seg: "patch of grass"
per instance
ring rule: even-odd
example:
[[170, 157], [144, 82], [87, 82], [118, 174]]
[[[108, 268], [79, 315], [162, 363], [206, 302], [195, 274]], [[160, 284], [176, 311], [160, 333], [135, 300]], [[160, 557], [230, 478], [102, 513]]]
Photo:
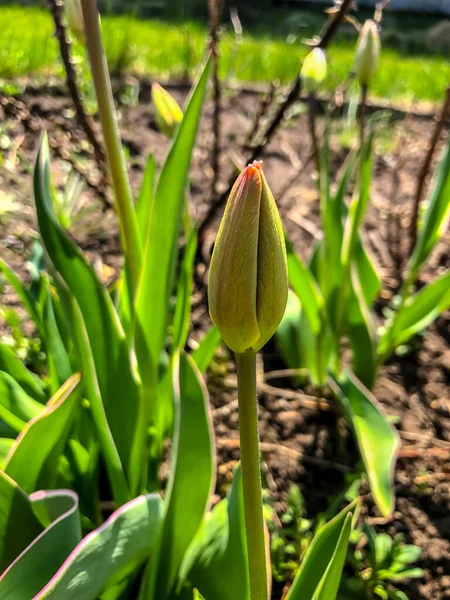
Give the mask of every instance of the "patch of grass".
[[[153, 20], [141, 21], [131, 17], [114, 16], [102, 18], [106, 50], [112, 68], [124, 68], [162, 78], [177, 77], [192, 73], [203, 57], [207, 35], [205, 26], [198, 22], [179, 24]], [[62, 75], [51, 19], [46, 11], [37, 8], [0, 7], [0, 77], [5, 80], [21, 76]], [[221, 45], [222, 75], [242, 81], [267, 82], [276, 79], [283, 83], [289, 82], [297, 73], [307, 49], [301, 42], [300, 34], [287, 33], [283, 38], [269, 33], [259, 26], [250, 30], [244, 29], [243, 42], [238, 46], [230, 29], [224, 32]], [[404, 55], [401, 51], [389, 47], [383, 49], [381, 66], [372, 90], [373, 95], [395, 101], [439, 101], [450, 78], [450, 64], [445, 58], [426, 54]], [[328, 85], [331, 90], [345, 78], [352, 66], [355, 37], [350, 34], [339, 36], [329, 49], [330, 73]], [[82, 65], [85, 60], [83, 50], [78, 45], [75, 50], [76, 58]], [[303, 35], [310, 35], [311, 23], [307, 22], [305, 26], [296, 28]]]

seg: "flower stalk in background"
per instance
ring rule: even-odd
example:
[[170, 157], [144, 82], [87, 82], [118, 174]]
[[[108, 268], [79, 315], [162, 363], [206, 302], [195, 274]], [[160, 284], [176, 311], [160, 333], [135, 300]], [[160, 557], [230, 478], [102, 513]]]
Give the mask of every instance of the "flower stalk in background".
[[91, 71], [97, 98], [98, 108], [105, 144], [106, 155], [119, 218], [122, 241], [126, 260], [126, 266], [129, 274], [131, 297], [133, 297], [137, 289], [141, 272], [142, 250], [136, 215], [127, 170], [126, 161], [122, 146], [106, 59], [101, 36], [98, 8], [96, 0], [81, 0], [86, 36], [86, 41], [91, 67]]
[[180, 107], [172, 95], [159, 84], [155, 82], [152, 85], [152, 96], [155, 112], [155, 118], [159, 131], [171, 139], [173, 137], [179, 124], [181, 123], [183, 117], [183, 113]]
[[374, 20], [368, 19], [364, 24], [360, 32], [356, 48], [354, 63], [354, 68], [357, 79], [361, 87], [360, 104], [360, 146], [362, 147], [364, 143], [365, 125], [366, 109], [368, 89], [371, 82], [376, 72], [378, 65], [381, 47], [378, 27]]
[[217, 238], [211, 261], [208, 292], [211, 318], [219, 330], [225, 342], [236, 354], [240, 429], [240, 445], [250, 582], [251, 600], [268, 600], [268, 587], [261, 488], [257, 400], [256, 395], [256, 354], [273, 335], [284, 313], [287, 300], [288, 280], [285, 243], [282, 225], [275, 202], [262, 170], [262, 163], [254, 163], [246, 168], [238, 178], [231, 192]]
[[380, 39], [377, 24], [369, 18], [364, 24], [360, 32], [357, 44], [354, 65], [356, 76], [361, 86], [368, 86], [376, 72], [378, 65], [380, 53]]
[[64, 12], [67, 23], [71, 33], [80, 43], [85, 44], [85, 34], [83, 14], [81, 5], [80, 0], [65, 0], [64, 5]]

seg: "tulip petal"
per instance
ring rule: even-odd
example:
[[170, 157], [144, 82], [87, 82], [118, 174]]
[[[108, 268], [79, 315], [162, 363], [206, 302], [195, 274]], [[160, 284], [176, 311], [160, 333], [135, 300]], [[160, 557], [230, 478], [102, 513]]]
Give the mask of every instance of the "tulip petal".
[[248, 166], [239, 176], [233, 188], [228, 201], [216, 241], [212, 258], [209, 279], [209, 301], [211, 318], [219, 330], [226, 344], [236, 353], [244, 352], [255, 344], [260, 337], [256, 308], [258, 247], [262, 178], [256, 166]]
[[283, 316], [286, 307], [288, 291], [288, 281], [286, 249], [282, 224], [274, 198], [261, 169], [262, 188], [259, 227], [258, 260], [257, 287], [257, 320], [260, 332], [260, 337], [254, 350], [259, 350], [274, 334]]

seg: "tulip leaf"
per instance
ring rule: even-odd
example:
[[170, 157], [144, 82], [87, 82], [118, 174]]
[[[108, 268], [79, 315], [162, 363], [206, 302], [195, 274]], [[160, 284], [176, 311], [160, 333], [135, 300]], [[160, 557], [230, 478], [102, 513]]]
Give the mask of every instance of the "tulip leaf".
[[[44, 135], [40, 148], [35, 169], [34, 181], [35, 199], [39, 227], [43, 243], [52, 265], [69, 289], [80, 309], [91, 349], [100, 395], [110, 430], [126, 473], [131, 478], [134, 470], [138, 469], [130, 440], [133, 440], [139, 417], [140, 400], [138, 387], [132, 370], [130, 354], [125, 336], [111, 298], [97, 277], [93, 268], [87, 262], [81, 251], [60, 226], [54, 212], [51, 187], [48, 140]], [[70, 321], [73, 327], [72, 314], [69, 314]]]
[[14, 439], [10, 438], [0, 438], [0, 470], [4, 470], [4, 462], [14, 443]]
[[141, 279], [136, 302], [136, 352], [141, 375], [144, 385], [151, 387], [154, 383], [155, 375], [161, 352], [166, 341], [170, 310], [170, 300], [174, 287], [174, 280], [178, 250], [178, 241], [181, 224], [189, 168], [204, 99], [209, 72], [209, 60], [191, 96], [183, 118], [158, 180], [149, 226]]
[[196, 349], [192, 353], [191, 355], [201, 373], [205, 372], [210, 364], [214, 356], [218, 346], [220, 345], [222, 339], [220, 334], [216, 327], [213, 324], [200, 341]]
[[445, 230], [450, 216], [450, 141], [449, 141], [441, 159], [439, 166], [436, 173], [434, 185], [430, 197], [428, 201], [423, 223], [419, 229], [417, 242], [413, 251], [408, 269], [409, 273], [414, 277], [428, 257]]
[[151, 552], [158, 534], [162, 520], [162, 500], [156, 493], [145, 496], [140, 496], [124, 505], [111, 516], [103, 525], [86, 536], [74, 549], [52, 578], [38, 594], [34, 596], [34, 600], [91, 600], [99, 597], [105, 586], [110, 586], [128, 576]]
[[52, 398], [42, 412], [28, 423], [15, 442], [5, 462], [4, 471], [28, 493], [35, 491], [37, 487], [43, 488], [55, 486], [57, 475], [57, 463], [68, 437], [74, 416], [74, 411], [79, 395], [75, 391], [81, 379], [80, 374], [75, 374], [68, 380]]
[[186, 344], [188, 336], [190, 323], [191, 303], [191, 299], [193, 287], [194, 263], [197, 246], [197, 233], [195, 229], [191, 229], [184, 251], [184, 255], [181, 264], [178, 280], [175, 309], [173, 324], [173, 332], [172, 349], [174, 350], [179, 347], [183, 349]]
[[[92, 417], [95, 424], [100, 445], [105, 459], [105, 463], [110, 480], [114, 500], [118, 506], [128, 501], [131, 498], [119, 454], [112, 435], [102, 401], [93, 357], [85, 325], [79, 307], [75, 301], [68, 301], [68, 308], [71, 312], [71, 319], [73, 327], [74, 344], [84, 375], [84, 382], [92, 413]], [[135, 467], [134, 472], [139, 472], [139, 462]]]
[[335, 600], [344, 562], [351, 528], [351, 511], [357, 506], [354, 502], [341, 511], [338, 515], [319, 529], [309, 547], [294, 581], [287, 595], [285, 600]]
[[154, 155], [150, 154], [147, 161], [142, 182], [136, 204], [136, 213], [139, 230], [141, 237], [142, 246], [145, 250], [148, 239], [148, 235], [155, 196], [154, 186], [155, 188], [156, 162]]
[[0, 271], [14, 290], [22, 304], [29, 314], [34, 322], [40, 334], [42, 334], [42, 324], [33, 298], [29, 291], [25, 287], [20, 279], [17, 275], [1, 257], [0, 260]]
[[38, 415], [43, 409], [43, 405], [29, 396], [14, 378], [6, 372], [0, 371], [0, 419], [18, 433], [23, 430], [27, 422]]
[[370, 389], [374, 385], [377, 373], [377, 363], [376, 344], [374, 328], [371, 315], [365, 299], [358, 273], [356, 268], [352, 266], [351, 279], [351, 287], [348, 300], [346, 329], [352, 350], [353, 360], [353, 370], [358, 378], [364, 385]]
[[187, 581], [196, 587], [205, 595], [216, 600], [246, 600], [250, 598], [247, 549], [245, 529], [245, 518], [243, 500], [241, 469], [236, 468], [227, 499], [220, 501], [207, 516], [185, 556], [180, 574], [180, 583]]
[[299, 256], [295, 253], [291, 244], [287, 242], [287, 256], [289, 279], [292, 288], [297, 295], [301, 303], [302, 312], [305, 314], [312, 332], [316, 335], [322, 330], [322, 312], [324, 303], [323, 298], [318, 286], [311, 273], [302, 262]]
[[349, 539], [352, 527], [352, 516], [350, 512], [346, 517], [335, 550], [328, 566], [313, 596], [313, 600], [334, 600], [337, 595], [344, 565], [346, 557]]
[[[34, 512], [32, 505], [24, 491], [19, 487], [15, 481], [2, 471], [0, 471], [0, 583], [2, 578], [1, 574], [33, 540], [44, 529]], [[3, 589], [0, 584], [0, 598]]]
[[191, 358], [183, 353], [175, 355], [174, 374], [174, 385], [175, 423], [171, 459], [170, 477], [165, 501], [166, 509], [162, 531], [158, 542], [157, 551], [151, 562], [146, 587], [142, 597], [151, 600], [167, 600], [173, 592], [179, 569], [186, 551], [195, 535], [203, 519], [213, 485], [213, 478], [215, 470], [212, 448], [212, 430], [207, 403], [207, 393], [198, 370]]
[[53, 299], [50, 293], [47, 293], [43, 306], [43, 327], [45, 331], [46, 347], [49, 365], [49, 371], [53, 382], [52, 391], [56, 392], [59, 387], [71, 376], [72, 372], [70, 362], [57, 322], [54, 308]]
[[289, 368], [296, 369], [302, 367], [301, 347], [300, 324], [302, 314], [300, 301], [297, 295], [289, 288], [287, 303], [285, 313], [276, 332], [276, 342]]
[[359, 451], [363, 459], [371, 490], [375, 501], [383, 516], [388, 516], [393, 512], [395, 499], [393, 484], [393, 473], [399, 447], [399, 437], [394, 427], [388, 423], [382, 407], [373, 395], [357, 379], [351, 372], [345, 374], [337, 380], [330, 378], [330, 384], [336, 397], [343, 407], [354, 432]]
[[361, 159], [360, 174], [358, 183], [358, 187], [354, 194], [350, 204], [344, 230], [344, 235], [342, 243], [341, 260], [344, 269], [349, 265], [353, 258], [355, 253], [355, 249], [359, 240], [359, 233], [364, 217], [366, 213], [370, 197], [370, 190], [372, 171], [372, 152], [373, 134], [371, 134], [368, 141], [361, 150]]
[[[0, 576], [0, 600], [23, 599], [34, 599], [36, 595], [57, 571], [81, 539], [80, 519], [78, 509], [78, 499], [75, 493], [67, 490], [58, 490], [47, 492], [40, 491], [30, 495], [28, 500], [34, 512], [45, 526], [41, 532], [37, 532], [18, 556]], [[14, 529], [19, 532], [26, 529], [26, 523], [20, 520], [20, 515], [16, 514], [13, 523]]]
[[365, 245], [360, 238], [356, 241], [355, 249], [354, 260], [362, 292], [366, 303], [368, 307], [371, 307], [378, 295], [381, 289], [381, 280], [379, 274], [378, 275], [379, 270], [374, 257], [370, 255]]
[[448, 272], [432, 281], [415, 294], [407, 298], [403, 307], [397, 312], [388, 326], [379, 345], [379, 354], [382, 359], [386, 358], [395, 347], [406, 342], [413, 336], [428, 326], [444, 311], [450, 307], [450, 272]]
[[46, 394], [44, 390], [44, 385], [42, 381], [28, 370], [10, 348], [6, 344], [0, 343], [0, 371], [5, 372], [13, 378], [18, 385], [32, 398], [40, 402], [45, 402], [47, 398]]

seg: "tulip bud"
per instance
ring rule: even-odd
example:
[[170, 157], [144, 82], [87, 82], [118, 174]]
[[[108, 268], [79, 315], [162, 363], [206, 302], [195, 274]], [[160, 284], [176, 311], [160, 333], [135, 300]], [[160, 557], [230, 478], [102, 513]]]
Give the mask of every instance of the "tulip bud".
[[305, 57], [300, 74], [302, 81], [302, 86], [305, 92], [309, 94], [316, 92], [327, 77], [327, 65], [325, 52], [320, 48], [316, 47]]
[[174, 134], [178, 125], [182, 121], [183, 113], [175, 99], [161, 86], [157, 83], [152, 83], [152, 97], [154, 105], [156, 122], [159, 129], [163, 134], [171, 138]]
[[85, 35], [83, 14], [81, 5], [80, 0], [65, 0], [64, 4], [66, 21], [71, 32], [76, 39], [80, 42], [84, 44], [85, 42]]
[[286, 252], [283, 229], [275, 202], [262, 170], [262, 163], [253, 163], [242, 172], [233, 186], [218, 233], [211, 261], [208, 290], [210, 315], [227, 345], [236, 353], [242, 353], [248, 350], [257, 351], [274, 335], [284, 313], [287, 301], [288, 283]]
[[365, 23], [361, 30], [357, 44], [354, 65], [355, 72], [358, 80], [361, 85], [368, 85], [376, 71], [378, 64], [380, 52], [380, 39], [376, 23], [369, 19]]

